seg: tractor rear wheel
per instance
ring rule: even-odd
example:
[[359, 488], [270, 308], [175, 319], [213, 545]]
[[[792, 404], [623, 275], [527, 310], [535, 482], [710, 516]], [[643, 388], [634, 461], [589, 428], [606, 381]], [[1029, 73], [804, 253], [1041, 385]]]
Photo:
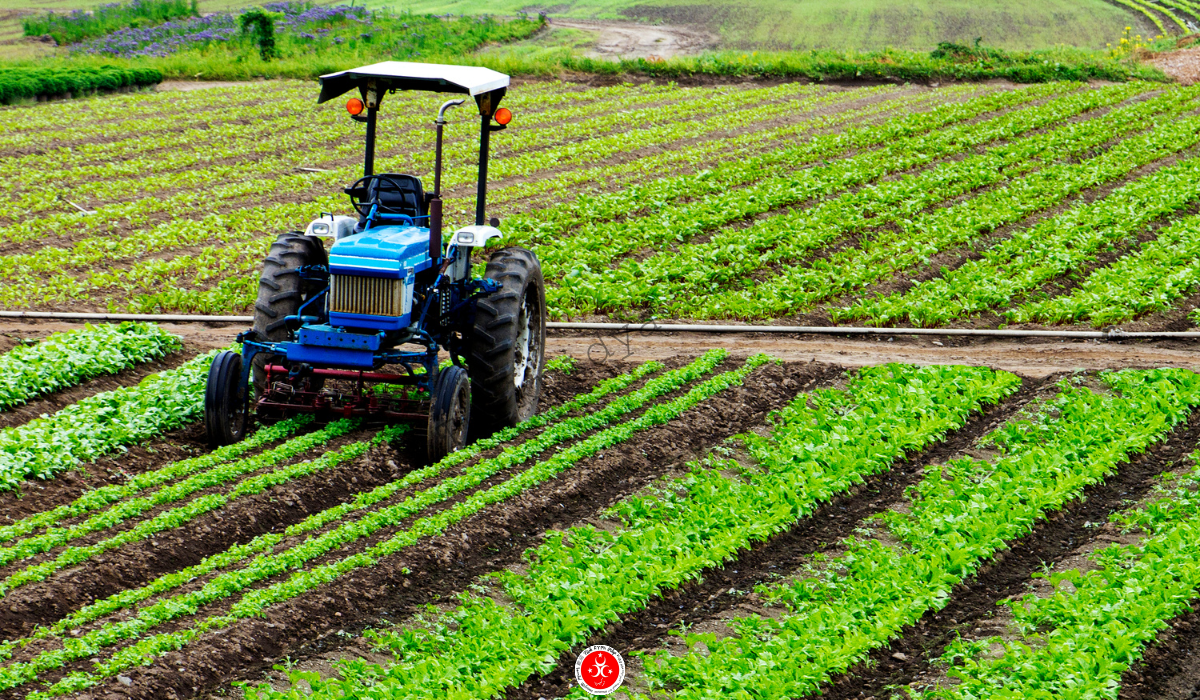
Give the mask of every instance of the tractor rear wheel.
[[490, 256], [484, 276], [499, 283], [501, 289], [477, 301], [474, 326], [469, 341], [467, 358], [472, 388], [471, 439], [478, 439], [526, 420], [536, 413], [542, 387], [546, 318], [545, 288], [540, 263], [534, 253], [522, 248], [503, 248]]
[[248, 425], [248, 406], [247, 387], [243, 385], [243, 365], [242, 356], [236, 352], [225, 349], [214, 358], [208, 374], [205, 398], [205, 426], [209, 444], [214, 448], [238, 442], [246, 436]]
[[[298, 232], [288, 232], [280, 235], [270, 248], [263, 262], [254, 314], [253, 328], [260, 340], [280, 342], [295, 339], [294, 329], [289, 327], [285, 319], [298, 313], [301, 306], [320, 290], [320, 286], [300, 279], [300, 268], [312, 265], [327, 265], [328, 259], [321, 239]], [[271, 358], [259, 353], [253, 360], [253, 382], [256, 400], [266, 392], [266, 365]]]
[[423, 449], [422, 462], [433, 465], [466, 443], [472, 404], [471, 388], [467, 372], [459, 366], [451, 366], [439, 371], [433, 387], [430, 414], [424, 436], [417, 431], [417, 438], [424, 437], [423, 444], [417, 444], [418, 452]]

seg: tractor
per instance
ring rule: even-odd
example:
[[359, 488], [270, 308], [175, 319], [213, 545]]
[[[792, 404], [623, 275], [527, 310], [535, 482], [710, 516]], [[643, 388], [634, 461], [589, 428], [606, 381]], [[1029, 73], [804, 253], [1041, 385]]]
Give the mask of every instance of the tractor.
[[[471, 252], [502, 236], [497, 218], [484, 222], [490, 134], [505, 129], [513, 115], [499, 105], [509, 86], [509, 76], [486, 68], [388, 61], [320, 77], [320, 104], [357, 90], [345, 105], [351, 119], [366, 124], [363, 176], [344, 189], [356, 216], [323, 213], [303, 230], [279, 235], [263, 261], [251, 329], [237, 335], [242, 351], [224, 350], [215, 357], [206, 380], [205, 423], [208, 441], [216, 447], [243, 440], [255, 419], [265, 424], [307, 412], [320, 421], [356, 417], [373, 424], [411, 423], [410, 442], [422, 462], [433, 463], [470, 441], [525, 420], [536, 412], [542, 387], [546, 314], [544, 283], [538, 257], [519, 246], [499, 249], [489, 255], [483, 277], [472, 276]], [[432, 192], [426, 192], [420, 179], [410, 174], [375, 173], [376, 128], [383, 97], [401, 89], [465, 95], [443, 103], [437, 111]], [[474, 224], [459, 228], [444, 241], [441, 191], [443, 136], [447, 111], [463, 104], [472, 97], [480, 114], [478, 174]]]

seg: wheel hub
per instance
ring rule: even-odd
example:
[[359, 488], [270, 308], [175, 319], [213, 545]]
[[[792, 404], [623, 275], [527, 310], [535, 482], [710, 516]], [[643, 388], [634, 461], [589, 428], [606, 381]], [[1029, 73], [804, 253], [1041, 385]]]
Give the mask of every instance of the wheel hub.
[[514, 382], [517, 389], [521, 389], [524, 385], [526, 373], [531, 355], [530, 350], [531, 340], [530, 317], [528, 311], [528, 302], [523, 299], [518, 319], [518, 330], [514, 350]]

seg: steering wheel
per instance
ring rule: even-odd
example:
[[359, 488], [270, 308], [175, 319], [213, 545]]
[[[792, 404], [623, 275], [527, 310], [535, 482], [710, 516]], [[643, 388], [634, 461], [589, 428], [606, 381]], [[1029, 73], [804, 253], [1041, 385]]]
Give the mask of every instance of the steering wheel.
[[[396, 180], [386, 175], [370, 175], [359, 178], [350, 186], [343, 189], [350, 197], [352, 206], [357, 213], [364, 218], [370, 216], [372, 208], [376, 204], [370, 200], [371, 185], [376, 181], [389, 183], [395, 190], [401, 192], [406, 190]], [[413, 223], [412, 216], [395, 211], [391, 208], [379, 203], [376, 213], [399, 215], [407, 217], [409, 225]]]

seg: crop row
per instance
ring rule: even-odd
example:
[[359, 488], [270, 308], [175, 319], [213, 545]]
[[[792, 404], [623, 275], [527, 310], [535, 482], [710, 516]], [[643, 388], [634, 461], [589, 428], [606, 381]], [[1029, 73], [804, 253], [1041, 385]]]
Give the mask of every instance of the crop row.
[[749, 226], [719, 232], [704, 243], [674, 246], [642, 261], [626, 260], [614, 270], [570, 271], [552, 296], [562, 311], [613, 311], [649, 304], [654, 311], [668, 311], [676, 299], [694, 300], [700, 295], [731, 286], [745, 288], [752, 284], [750, 275], [766, 264], [791, 262], [845, 235], [916, 215], [925, 208], [1018, 175], [1031, 168], [1092, 147], [1122, 133], [1142, 128], [1162, 112], [1182, 110], [1195, 95], [1174, 93], [1124, 107], [1099, 118], [1068, 125], [1021, 140], [1010, 139], [1092, 110], [1109, 107], [1141, 92], [1142, 88], [1122, 86], [1115, 89], [1074, 93], [1045, 104], [1013, 112], [960, 129], [950, 129], [898, 142], [884, 149], [809, 171], [804, 179], [778, 191], [748, 192], [757, 210], [778, 203], [787, 204], [809, 198], [809, 189], [829, 177], [839, 183], [869, 180], [998, 141], [1002, 143], [989, 152], [953, 161], [895, 180], [880, 182], [811, 206], [756, 221]]
[[1128, 320], [1144, 313], [1165, 311], [1176, 301], [1194, 292], [1200, 284], [1200, 217], [1187, 217], [1161, 230], [1153, 240], [1141, 246], [1137, 251], [1093, 272], [1068, 294], [1045, 300], [1028, 302], [1005, 313], [1010, 322], [1041, 321], [1047, 323], [1087, 321], [1097, 326], [1103, 326]]
[[[167, 259], [152, 258], [126, 267], [90, 271], [85, 279], [66, 274], [57, 275], [40, 292], [46, 298], [95, 299], [116, 291], [133, 296], [128, 308], [139, 311], [167, 309], [209, 313], [248, 307], [256, 291], [257, 270], [271, 235], [235, 245], [217, 245]], [[634, 185], [636, 181], [699, 164], [709, 164], [766, 149], [779, 142], [905, 106], [916, 106], [921, 100], [919, 95], [898, 97], [857, 109], [843, 110], [794, 123], [724, 139], [703, 141], [619, 164], [557, 172], [550, 176], [501, 188], [490, 193], [489, 201], [498, 208], [515, 207], [515, 201], [537, 199], [559, 199], [563, 191], [583, 186], [609, 188]], [[469, 207], [468, 197], [448, 199], [447, 209]], [[138, 294], [139, 290], [161, 290]]]
[[70, 503], [22, 518], [0, 527], [0, 542], [5, 542], [28, 535], [42, 528], [52, 528], [57, 522], [82, 516], [162, 484], [203, 471], [238, 458], [247, 453], [287, 437], [311, 421], [308, 416], [283, 421], [257, 431], [242, 441], [221, 447], [206, 454], [172, 463], [164, 467], [132, 476], [124, 483], [107, 485], [86, 492]]
[[177, 648], [207, 631], [222, 628], [241, 618], [260, 614], [265, 607], [300, 594], [358, 568], [375, 565], [378, 560], [427, 537], [434, 536], [452, 524], [490, 504], [501, 502], [550, 478], [582, 458], [627, 439], [637, 431], [666, 421], [712, 394], [740, 380], [752, 366], [717, 376], [667, 404], [653, 404], [638, 418], [623, 424], [615, 419], [689, 383], [713, 369], [726, 355], [716, 350], [687, 366], [648, 381], [642, 389], [613, 400], [603, 410], [555, 423], [538, 435], [423, 491], [419, 491], [396, 504], [377, 510], [279, 553], [259, 555], [248, 567], [219, 575], [197, 590], [141, 608], [135, 618], [102, 625], [78, 638], [63, 639], [63, 650], [40, 654], [31, 661], [12, 664], [1, 672], [11, 674], [13, 684], [30, 681], [41, 671], [57, 667], [70, 660], [94, 655], [102, 648], [145, 633], [166, 621], [197, 613], [202, 606], [242, 590], [259, 581], [297, 569], [313, 559], [376, 534], [482, 483], [501, 471], [512, 468], [557, 443], [577, 439], [582, 433], [599, 428], [597, 433], [483, 491], [478, 491], [448, 508], [414, 521], [409, 527], [355, 554], [336, 559], [310, 571], [300, 571], [266, 588], [248, 591], [227, 615], [200, 620], [178, 632], [155, 634], [117, 652], [110, 660], [97, 664], [97, 673], [78, 672], [67, 676], [46, 691], [52, 695], [78, 690], [133, 664], [148, 662], [164, 649]]
[[[259, 209], [234, 211], [224, 215], [210, 215], [200, 222], [179, 220], [158, 226], [151, 230], [131, 233], [119, 238], [107, 235], [77, 242], [69, 248], [46, 248], [28, 255], [9, 256], [2, 261], [9, 275], [23, 276], [43, 272], [52, 274], [62, 272], [63, 266], [86, 268], [102, 260], [121, 258], [201, 241], [218, 241], [226, 245], [251, 236], [259, 237], [262, 230], [293, 228], [297, 222], [308, 218], [314, 210], [334, 210], [340, 205], [339, 196], [328, 195], [306, 204], [283, 204]], [[13, 280], [14, 284], [6, 286], [5, 295], [10, 303], [17, 303], [16, 299], [43, 298], [53, 294], [66, 299], [89, 294], [93, 286], [86, 279], [76, 278], [68, 274], [58, 274], [49, 281], [41, 280], [35, 285]], [[275, 183], [274, 189], [288, 189], [287, 181], [312, 182], [311, 176], [290, 176]], [[763, 175], [762, 171], [752, 171], [747, 176]], [[259, 187], [255, 185], [247, 189], [247, 194]], [[242, 188], [246, 183], [229, 187]], [[256, 248], [264, 244], [255, 242]]]
[[[302, 165], [328, 165], [333, 161], [361, 155], [361, 139], [354, 136], [342, 111], [327, 108], [312, 115], [292, 115], [288, 121], [301, 123], [281, 131], [281, 123], [271, 123], [249, 127], [235, 123], [224, 129], [199, 129], [189, 136], [195, 142], [165, 153], [157, 152], [129, 160], [82, 166], [56, 176], [65, 186], [70, 185], [72, 196], [94, 205], [99, 200], [128, 197], [131, 192], [157, 192], [176, 187], [194, 188], [286, 171]], [[643, 129], [648, 125], [669, 123], [697, 115], [691, 102], [701, 96], [691, 91], [682, 90], [671, 94], [672, 101], [665, 105], [663, 95], [635, 93], [604, 108], [615, 112], [590, 119], [572, 120], [596, 110], [592, 105], [522, 114], [521, 129], [497, 144], [497, 165], [518, 154], [613, 132], [617, 127]], [[419, 173], [431, 165], [432, 135], [426, 125], [412, 125], [396, 134], [391, 128], [381, 140], [385, 154], [398, 151], [409, 156], [402, 168]], [[477, 145], [469, 133], [469, 122], [448, 131], [458, 137], [447, 140], [443, 154], [450, 169], [445, 176], [451, 181], [466, 174]], [[770, 101], [797, 91], [771, 88], [730, 92], [715, 98], [716, 108], [732, 111], [762, 101]], [[32, 212], [62, 207], [52, 199], [37, 197], [36, 201], [17, 200], [0, 210], [0, 215], [16, 219], [21, 211]], [[415, 108], [428, 109], [428, 105], [416, 103], [409, 106], [412, 114], [391, 114], [391, 118], [413, 122], [419, 115]], [[131, 190], [129, 178], [135, 178], [139, 187]]]
[[690, 652], [674, 657], [661, 652], [645, 663], [651, 689], [672, 687], [676, 698], [719, 698], [737, 692], [762, 697], [793, 697], [817, 692], [833, 674], [844, 672], [931, 610], [940, 610], [950, 600], [954, 587], [1014, 540], [1027, 534], [1042, 520], [1112, 474], [1122, 462], [1159, 441], [1200, 402], [1200, 376], [1182, 369], [1111, 372], [1100, 377], [1112, 394], [1097, 393], [1070, 379], [1062, 381], [1059, 393], [1028, 420], [1010, 421], [982, 442], [1000, 453], [992, 462], [965, 457], [931, 467], [922, 481], [909, 489], [903, 507], [887, 511], [874, 520], [881, 536], [855, 536], [839, 544], [840, 555], [822, 563], [812, 575], [779, 585], [762, 587], [760, 593], [785, 608], [778, 617], [747, 616], [729, 624], [735, 635], [721, 639], [712, 634], [687, 635]]
[[[590, 255], [615, 245], [618, 251], [630, 251], [626, 235], [645, 245], [661, 240], [682, 240], [699, 234], [711, 227], [771, 208], [763, 203], [755, 212], [750, 194], [785, 187], [815, 171], [814, 167], [784, 178], [776, 173], [836, 157], [853, 149], [887, 148], [898, 141], [906, 145], [915, 137], [978, 117], [992, 111], [1007, 109], [1077, 88], [1058, 84], [1007, 92], [990, 93], [962, 102], [941, 103], [930, 111], [905, 114], [878, 125], [863, 125], [832, 133], [817, 134], [806, 141], [755, 157], [724, 163], [700, 173], [659, 179], [629, 192], [615, 192], [550, 209], [510, 217], [506, 225], [518, 242], [536, 246], [543, 264], [555, 269], [568, 265], [575, 255]], [[721, 215], [729, 207], [741, 203], [737, 213]], [[870, 157], [877, 152], [869, 151], [856, 158]], [[695, 201], [675, 206], [688, 198]]]
[[153, 324], [128, 322], [117, 325], [87, 326], [83, 329], [53, 334], [33, 345], [18, 345], [0, 357], [0, 411], [22, 404], [35, 397], [75, 386], [83, 381], [104, 374], [113, 374], [151, 360], [161, 358], [182, 347], [179, 339]]
[[[900, 221], [853, 246], [820, 259], [786, 266], [756, 288], [732, 291], [699, 309], [700, 303], [677, 306], [683, 312], [708, 317], [726, 315], [753, 317], [775, 317], [801, 309], [823, 300], [860, 289], [916, 265], [927, 264], [935, 254], [973, 244], [997, 230], [1056, 205], [1079, 192], [1111, 183], [1144, 165], [1186, 149], [1200, 140], [1196, 127], [1200, 118], [1191, 117], [1160, 125], [1145, 133], [1122, 140], [1095, 156], [1076, 162], [1054, 163], [949, 207], [940, 208]], [[862, 302], [850, 311], [833, 310], [835, 318], [856, 317], [869, 302]]]
[[[208, 246], [196, 253], [135, 263], [126, 269], [94, 270], [85, 281], [69, 275], [57, 276], [42, 294], [51, 297], [89, 298], [109, 287], [125, 291], [139, 288], [152, 289], [160, 287], [155, 281], [166, 276], [182, 289], [156, 293], [139, 305], [144, 309], [154, 309], [156, 304], [195, 310], [233, 309], [246, 304], [246, 294], [254, 294], [249, 278], [270, 240], [258, 237], [240, 245]], [[843, 110], [790, 124], [725, 139], [708, 140], [622, 163], [590, 168], [570, 169], [539, 179], [499, 189], [491, 193], [490, 202], [497, 208], [513, 208], [517, 199], [560, 198], [562, 192], [584, 186], [631, 186], [638, 179], [658, 177], [662, 172], [700, 166], [712, 167], [713, 161], [727, 161], [821, 128], [832, 128], [891, 109], [916, 106], [920, 95], [897, 97], [861, 108]], [[448, 208], [463, 208], [469, 205], [467, 197], [457, 197], [448, 202]], [[186, 286], [202, 287], [203, 292], [193, 292]], [[204, 288], [215, 279], [218, 288]]]
[[[444, 619], [422, 626], [375, 632], [372, 640], [395, 651], [398, 662], [385, 668], [354, 660], [340, 665], [338, 679], [317, 679], [314, 674], [298, 674], [293, 680], [309, 680], [318, 697], [356, 697], [365, 691], [380, 699], [424, 695], [452, 698], [490, 697], [556, 665], [560, 654], [584, 642], [593, 632], [629, 612], [644, 607], [651, 598], [732, 557], [740, 549], [780, 531], [871, 474], [884, 471], [907, 451], [921, 448], [964, 424], [970, 413], [1011, 393], [1020, 381], [1005, 373], [965, 367], [917, 367], [895, 365], [861, 370], [845, 391], [825, 390], [800, 396], [774, 419], [770, 437], [742, 436], [758, 464], [755, 468], [732, 467], [742, 478], [728, 478], [724, 462], [711, 468], [695, 465], [689, 477], [624, 501], [613, 509], [625, 523], [615, 528], [577, 527], [551, 537], [528, 555], [528, 574], [501, 573], [494, 582], [515, 605], [499, 605], [494, 598], [465, 593], [462, 605]], [[279, 694], [262, 686], [247, 696], [258, 699], [308, 697], [299, 690]]]
[[[81, 299], [96, 298], [115, 290], [133, 297], [129, 308], [144, 311], [163, 309], [212, 312], [249, 307], [253, 300], [257, 268], [271, 235], [235, 245], [208, 246], [197, 252], [161, 259], [142, 260], [128, 267], [92, 271], [87, 278], [58, 274], [39, 292], [48, 299], [67, 297]], [[549, 176], [499, 189], [488, 198], [496, 207], [506, 209], [517, 208], [516, 200], [522, 198], [521, 209], [533, 204], [530, 199], [561, 199], [561, 192], [580, 187], [641, 187], [634, 182], [684, 168], [734, 160], [767, 149], [776, 144], [821, 129], [831, 128], [882, 112], [920, 103], [919, 94], [809, 119], [794, 124], [686, 146], [619, 164], [562, 171]], [[448, 208], [469, 206], [468, 197], [448, 199]], [[138, 289], [157, 290], [165, 286], [170, 289], [137, 295]]]
[[[1084, 572], [1073, 569], [1045, 575], [1054, 592], [1045, 598], [1031, 593], [1022, 600], [1009, 602], [1020, 643], [997, 638], [951, 645], [946, 655], [959, 663], [947, 670], [957, 685], [911, 693], [926, 700], [974, 700], [980, 698], [1015, 698], [1110, 697], [1122, 679], [1122, 673], [1140, 659], [1143, 651], [1175, 616], [1189, 610], [1200, 586], [1200, 471], [1194, 471], [1160, 485], [1147, 504], [1114, 516], [1115, 523], [1143, 532], [1143, 541], [1133, 545], [1111, 545], [1090, 555], [1096, 567]], [[998, 643], [1004, 651], [997, 659], [980, 660], [978, 650]], [[1200, 461], [1200, 453], [1194, 453], [1191, 462]]]
[[[934, 280], [922, 282], [906, 292], [860, 302], [846, 310], [844, 317], [869, 319], [878, 324], [907, 320], [918, 325], [937, 324], [1010, 303], [1016, 294], [1032, 292], [1042, 284], [1094, 260], [1095, 256], [1156, 220], [1181, 210], [1200, 197], [1200, 186], [1195, 184], [1196, 173], [1200, 171], [1200, 159], [1191, 158], [1161, 169], [1116, 190], [1096, 202], [1080, 204], [1066, 212], [1027, 228], [1016, 231], [1007, 239], [984, 251], [980, 259], [972, 260]], [[1154, 131], [1145, 138], [1131, 139], [1113, 148], [1092, 165], [1090, 172], [1059, 178], [1052, 185], [1060, 190], [1076, 188], [1075, 181], [1094, 186], [1118, 177], [1131, 168], [1191, 147], [1200, 141], [1200, 117], [1192, 117]]]
[[[522, 151], [512, 157], [500, 157], [491, 164], [497, 177], [524, 175], [557, 167], [566, 158], [579, 165], [604, 159], [635, 141], [645, 145], [698, 136], [725, 128], [716, 116], [695, 122], [685, 121], [636, 130], [636, 135], [619, 134], [577, 142], [560, 140], [573, 130], [571, 123], [557, 129], [532, 132], [559, 141], [554, 147]], [[65, 214], [0, 229], [0, 235], [18, 240], [25, 240], [40, 233], [49, 236], [64, 235], [63, 223], [84, 221], [92, 229], [116, 218], [124, 222], [114, 233], [73, 244], [74, 251], [86, 247], [128, 247], [147, 234], [126, 234], [129, 225], [138, 219], [126, 221], [133, 214], [149, 215], [165, 210], [175, 210], [197, 198], [199, 192], [188, 191], [173, 194], [165, 200], [149, 196], [127, 203], [100, 207], [96, 216], [82, 218]], [[315, 182], [334, 184], [353, 178], [355, 167], [347, 165], [326, 173], [293, 175], [276, 178], [270, 187], [275, 196], [308, 191]], [[299, 205], [289, 204], [266, 208], [261, 212], [269, 223], [276, 218], [274, 210], [288, 210], [289, 214], [278, 225], [279, 229], [293, 228], [319, 210], [341, 210], [345, 202], [340, 196], [326, 196], [302, 206], [306, 214], [290, 213]], [[213, 203], [233, 197], [245, 197], [261, 191], [261, 182], [233, 182], [203, 193], [204, 211], [211, 212]], [[781, 115], [804, 105], [803, 100], [799, 105], [777, 102], [754, 108], [744, 115], [734, 112], [725, 118], [737, 123], [753, 124], [768, 114]], [[5, 259], [5, 268], [45, 269], [34, 261], [38, 256], [51, 256], [61, 264], [72, 249], [44, 249], [30, 256], [11, 256]], [[388, 168], [419, 172], [432, 163], [425, 154], [415, 155], [404, 150], [401, 162], [389, 162]], [[444, 176], [447, 182], [470, 182], [474, 168], [464, 161], [446, 171]], [[722, 105], [747, 100], [740, 92], [716, 100]], [[203, 226], [208, 223], [176, 220], [174, 226]], [[232, 222], [220, 222], [221, 217], [211, 215], [207, 218], [226, 227]], [[186, 171], [178, 177], [200, 177]], [[22, 229], [28, 223], [38, 231]], [[817, 95], [813, 100], [829, 101]], [[227, 233], [220, 238], [229, 239], [231, 234]], [[256, 233], [264, 228], [259, 222]]]
[[47, 479], [62, 471], [120, 448], [186, 425], [200, 415], [203, 407], [203, 389], [209, 366], [216, 350], [193, 359], [177, 368], [149, 376], [136, 386], [126, 387], [85, 398], [51, 415], [0, 431], [0, 490], [16, 489], [22, 481], [32, 478]]
[[148, 496], [125, 500], [100, 513], [69, 527], [47, 529], [45, 533], [27, 538], [0, 549], [0, 566], [27, 559], [62, 546], [90, 534], [131, 524], [110, 537], [85, 546], [68, 547], [55, 558], [26, 567], [0, 580], [0, 597], [25, 584], [44, 580], [59, 570], [82, 564], [106, 552], [178, 527], [240, 498], [311, 475], [320, 462], [297, 462], [255, 475], [233, 484], [228, 491], [206, 494], [181, 506], [164, 510], [149, 519], [132, 524], [138, 516], [159, 506], [171, 504], [203, 490], [221, 486], [241, 477], [287, 461], [321, 446], [358, 428], [360, 424], [354, 420], [339, 420], [319, 430], [292, 439], [281, 445], [251, 457], [221, 465], [161, 489]]

